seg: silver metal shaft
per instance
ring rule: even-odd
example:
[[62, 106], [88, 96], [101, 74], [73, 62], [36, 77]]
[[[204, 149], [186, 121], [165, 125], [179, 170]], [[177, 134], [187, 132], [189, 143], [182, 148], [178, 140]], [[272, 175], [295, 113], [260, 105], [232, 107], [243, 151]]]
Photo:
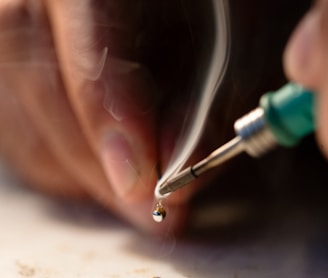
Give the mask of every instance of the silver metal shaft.
[[173, 178], [168, 180], [159, 190], [160, 194], [164, 195], [171, 192], [175, 191], [186, 185], [195, 179], [202, 174], [211, 169], [223, 163], [244, 151], [244, 146], [243, 146], [241, 137], [238, 136], [233, 139], [224, 145], [220, 147], [214, 151], [208, 156], [193, 166], [185, 169]]
[[277, 145], [275, 138], [266, 123], [263, 108], [257, 108], [236, 121], [234, 127], [237, 136], [229, 142], [215, 150], [208, 156], [193, 166], [185, 169], [172, 178], [166, 181], [159, 190], [160, 194], [164, 195], [177, 190], [186, 185], [205, 172], [223, 163], [244, 151], [254, 157], [259, 157], [266, 153]]

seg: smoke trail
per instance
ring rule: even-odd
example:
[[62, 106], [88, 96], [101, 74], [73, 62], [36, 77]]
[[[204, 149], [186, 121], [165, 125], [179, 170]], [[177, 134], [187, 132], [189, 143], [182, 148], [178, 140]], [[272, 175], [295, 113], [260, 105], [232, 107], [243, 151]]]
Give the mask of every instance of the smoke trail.
[[222, 81], [226, 70], [229, 54], [229, 46], [230, 42], [229, 27], [228, 4], [226, 0], [213, 0], [213, 8], [215, 19], [215, 33], [216, 37], [214, 41], [214, 47], [208, 67], [207, 73], [201, 89], [201, 93], [199, 97], [199, 105], [196, 110], [190, 121], [190, 125], [187, 129], [186, 134], [182, 141], [178, 142], [175, 149], [176, 153], [172, 157], [171, 161], [169, 165], [158, 182], [155, 188], [154, 195], [157, 200], [162, 199], [167, 196], [161, 195], [159, 191], [160, 188], [165, 181], [179, 172], [194, 150], [202, 134], [211, 104]]

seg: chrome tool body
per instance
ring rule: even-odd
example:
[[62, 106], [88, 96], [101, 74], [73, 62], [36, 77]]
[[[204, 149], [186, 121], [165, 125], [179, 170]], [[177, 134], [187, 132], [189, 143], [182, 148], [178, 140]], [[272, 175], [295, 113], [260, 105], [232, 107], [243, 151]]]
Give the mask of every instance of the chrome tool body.
[[314, 131], [314, 98], [313, 93], [296, 84], [289, 83], [276, 92], [269, 92], [261, 97], [259, 107], [249, 113], [235, 122], [234, 128], [236, 133], [236, 137], [227, 143], [217, 149], [204, 159], [194, 165], [183, 170], [173, 177], [167, 180], [161, 187], [159, 191], [162, 196], [177, 190], [186, 185], [210, 169], [214, 168], [241, 153], [244, 151], [253, 157], [260, 157], [278, 145], [289, 147], [296, 145], [303, 137]]

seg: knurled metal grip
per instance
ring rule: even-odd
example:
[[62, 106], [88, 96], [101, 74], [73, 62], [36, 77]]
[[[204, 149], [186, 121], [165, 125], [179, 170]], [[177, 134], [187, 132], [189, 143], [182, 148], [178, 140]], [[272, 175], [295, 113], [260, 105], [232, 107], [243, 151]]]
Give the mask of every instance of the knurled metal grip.
[[234, 127], [236, 134], [242, 139], [242, 143], [246, 152], [250, 155], [254, 157], [259, 157], [266, 153], [275, 147], [277, 143], [274, 136], [268, 127], [265, 118], [263, 109], [259, 107], [244, 116], [236, 121]]

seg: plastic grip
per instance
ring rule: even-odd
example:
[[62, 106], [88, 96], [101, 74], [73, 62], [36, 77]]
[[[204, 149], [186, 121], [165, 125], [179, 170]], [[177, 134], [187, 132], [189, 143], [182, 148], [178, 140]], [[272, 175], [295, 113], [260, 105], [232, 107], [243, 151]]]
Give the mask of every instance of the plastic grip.
[[260, 100], [260, 106], [264, 111], [264, 116], [269, 129], [270, 129], [278, 143], [283, 146], [290, 147], [295, 145], [305, 136], [314, 131], [315, 127], [314, 114], [315, 107], [314, 94], [310, 91], [305, 89], [301, 86], [293, 83], [290, 83], [275, 92], [270, 92], [262, 96]]

